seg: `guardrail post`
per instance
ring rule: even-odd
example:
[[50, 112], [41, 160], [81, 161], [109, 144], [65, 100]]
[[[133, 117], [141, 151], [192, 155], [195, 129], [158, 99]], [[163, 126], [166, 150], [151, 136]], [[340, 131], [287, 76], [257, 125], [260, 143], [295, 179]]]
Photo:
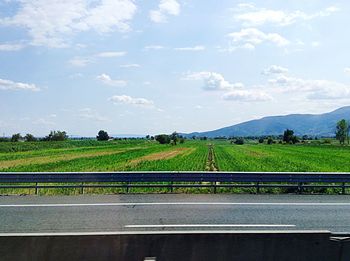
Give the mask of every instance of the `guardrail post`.
[[36, 182], [35, 187], [35, 195], [38, 195], [38, 191], [39, 193], [38, 188], [38, 182]]
[[213, 182], [212, 183], [212, 190], [215, 195], [217, 191], [217, 182], [215, 181]]
[[127, 182], [126, 185], [126, 193], [129, 193], [129, 182]]
[[256, 193], [259, 194], [260, 192], [260, 182], [257, 182], [256, 185]]
[[342, 185], [342, 194], [346, 194], [345, 187], [345, 182], [343, 182]]
[[298, 184], [298, 194], [302, 194], [303, 190], [303, 186], [302, 188], [303, 184], [304, 183], [300, 182]]
[[170, 184], [170, 192], [173, 193], [173, 181], [171, 181]]
[[81, 185], [81, 192], [80, 190], [81, 194], [84, 194], [84, 182], [82, 182]]

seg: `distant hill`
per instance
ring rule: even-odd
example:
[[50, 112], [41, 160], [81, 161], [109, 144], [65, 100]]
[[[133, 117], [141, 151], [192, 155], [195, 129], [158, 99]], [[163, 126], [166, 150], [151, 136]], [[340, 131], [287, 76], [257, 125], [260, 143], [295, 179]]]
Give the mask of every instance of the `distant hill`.
[[250, 136], [277, 135], [281, 135], [285, 129], [293, 129], [296, 135], [328, 136], [334, 136], [336, 122], [342, 119], [350, 120], [350, 106], [346, 106], [331, 112], [317, 115], [313, 114], [294, 114], [283, 116], [271, 116], [262, 118], [257, 120], [253, 120], [215, 130], [204, 132], [196, 132], [183, 135], [190, 137], [194, 136], [201, 137], [205, 136], [210, 138], [222, 136], [239, 136], [243, 137]]

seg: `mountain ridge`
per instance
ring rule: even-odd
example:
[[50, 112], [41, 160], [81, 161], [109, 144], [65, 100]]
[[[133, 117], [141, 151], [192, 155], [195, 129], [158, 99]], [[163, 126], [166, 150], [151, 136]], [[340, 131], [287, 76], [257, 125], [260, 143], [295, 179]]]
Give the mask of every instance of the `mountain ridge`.
[[350, 106], [345, 106], [335, 110], [321, 114], [295, 114], [271, 116], [267, 116], [260, 119], [255, 119], [210, 131], [200, 132], [195, 132], [184, 134], [186, 137], [190, 137], [194, 136], [199, 137], [207, 137], [211, 138], [223, 136], [227, 137], [234, 136], [244, 137], [251, 136], [281, 135], [285, 129], [293, 129], [296, 135], [325, 136], [334, 136], [336, 123], [342, 119], [350, 120]]

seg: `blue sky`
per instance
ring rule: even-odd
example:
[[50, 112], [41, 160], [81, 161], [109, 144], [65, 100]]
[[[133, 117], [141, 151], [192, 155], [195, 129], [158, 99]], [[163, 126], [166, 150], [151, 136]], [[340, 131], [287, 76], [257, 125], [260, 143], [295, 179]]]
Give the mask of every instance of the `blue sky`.
[[102, 128], [113, 134], [146, 134], [169, 133], [173, 131], [186, 132], [210, 130], [265, 116], [295, 113], [322, 113], [350, 104], [350, 37], [346, 30], [349, 23], [350, 4], [346, 1], [301, 1], [251, 1], [149, 0], [145, 1], [121, 0], [0, 0], [0, 133], [7, 135], [18, 132], [45, 135], [51, 130], [65, 130], [71, 135], [93, 136]]

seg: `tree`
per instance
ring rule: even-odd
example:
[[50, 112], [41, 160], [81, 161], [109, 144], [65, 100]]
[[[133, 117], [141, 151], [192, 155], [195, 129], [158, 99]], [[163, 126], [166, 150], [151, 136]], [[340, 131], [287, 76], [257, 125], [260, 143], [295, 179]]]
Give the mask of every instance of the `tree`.
[[262, 137], [260, 138], [259, 138], [258, 142], [260, 143], [264, 143], [264, 138]]
[[350, 132], [350, 123], [348, 120], [346, 123], [348, 127], [346, 130], [346, 138], [348, 141], [348, 146], [350, 143], [350, 134], [349, 136]]
[[176, 131], [174, 132], [170, 135], [170, 139], [171, 139], [174, 145], [177, 145], [177, 143], [179, 136], [177, 132]]
[[345, 121], [347, 120], [343, 119], [339, 121], [338, 120], [336, 127], [336, 139], [339, 140], [340, 144], [344, 144], [346, 139], [348, 140], [348, 144], [349, 142], [349, 124]]
[[110, 137], [109, 136], [107, 132], [103, 130], [100, 130], [98, 133], [98, 135], [96, 137], [98, 141], [104, 141], [109, 140]]
[[16, 133], [18, 134], [13, 134], [11, 138], [11, 142], [18, 142], [21, 138], [22, 140], [22, 135], [21, 137], [20, 133]]
[[268, 146], [269, 145], [273, 144], [274, 141], [273, 140], [270, 136], [267, 141]]
[[303, 135], [302, 138], [303, 141], [305, 141], [309, 139], [308, 135]]
[[289, 129], [288, 129], [284, 131], [283, 137], [283, 141], [287, 143], [290, 143], [292, 140], [294, 135], [294, 131]]
[[68, 139], [67, 133], [64, 131], [51, 131], [50, 134], [43, 139], [45, 141], [63, 141], [67, 139]]
[[293, 135], [292, 138], [291, 142], [293, 143], [291, 144], [295, 144], [300, 142], [297, 136]]
[[171, 140], [169, 136], [170, 135], [163, 134], [159, 134], [161, 135], [156, 135], [155, 138], [155, 140], [159, 142], [161, 144], [169, 144]]
[[32, 134], [27, 133], [29, 134], [25, 134], [27, 135], [24, 137], [27, 142], [32, 142], [37, 141], [37, 137], [36, 139]]
[[299, 142], [299, 141], [298, 137], [294, 135], [294, 131], [289, 129], [286, 129], [284, 132], [283, 137], [283, 141], [289, 144], [294, 144]]
[[145, 139], [146, 137], [146, 139], [150, 139], [150, 135], [146, 135]]

